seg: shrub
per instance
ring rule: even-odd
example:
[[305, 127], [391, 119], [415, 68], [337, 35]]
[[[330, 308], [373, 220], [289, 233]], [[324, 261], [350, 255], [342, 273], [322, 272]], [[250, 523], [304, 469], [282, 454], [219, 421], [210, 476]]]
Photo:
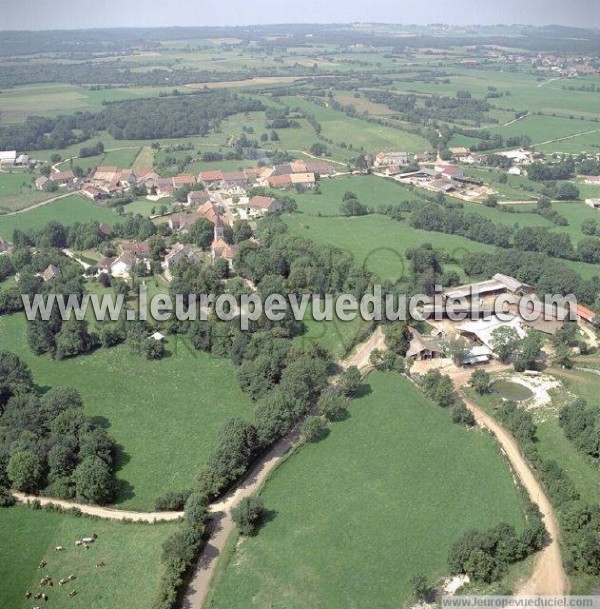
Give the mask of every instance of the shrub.
[[186, 503], [192, 492], [191, 490], [182, 490], [180, 491], [173, 491], [159, 497], [155, 500], [154, 507], [156, 511], [179, 511], [183, 510]]
[[251, 535], [255, 534], [263, 518], [264, 506], [262, 498], [255, 496], [251, 496], [242, 499], [231, 511], [232, 518], [239, 529], [242, 535]]

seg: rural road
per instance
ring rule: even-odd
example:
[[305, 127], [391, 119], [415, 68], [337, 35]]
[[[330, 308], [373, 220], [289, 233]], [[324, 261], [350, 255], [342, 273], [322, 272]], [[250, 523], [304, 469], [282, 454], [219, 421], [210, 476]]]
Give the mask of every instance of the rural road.
[[70, 191], [68, 192], [37, 203], [26, 208], [21, 209], [16, 211], [6, 213], [1, 215], [1, 217], [5, 217], [19, 215], [41, 207], [58, 200], [74, 194], [74, 191]]
[[102, 518], [121, 521], [128, 520], [136, 522], [156, 523], [161, 522], [174, 521], [183, 517], [183, 512], [144, 512], [126, 511], [94, 505], [82, 504], [54, 498], [29, 495], [15, 491], [10, 492], [20, 503], [24, 503], [28, 501], [39, 501], [41, 505], [53, 504], [66, 509], [76, 508], [85, 514]]
[[533, 503], [537, 504], [542, 514], [545, 525], [550, 537], [548, 545], [537, 554], [533, 574], [517, 591], [517, 596], [556, 595], [564, 595], [569, 593], [570, 587], [569, 581], [563, 568], [559, 542], [559, 526], [553, 508], [542, 487], [526, 460], [522, 455], [515, 439], [493, 418], [468, 399], [459, 387], [458, 391], [479, 424], [485, 427], [495, 435], [512, 467]]
[[[211, 510], [215, 515], [213, 531], [198, 561], [196, 571], [189, 585], [182, 605], [183, 609], [201, 609], [205, 603], [215, 569], [228, 539], [235, 526], [230, 515], [230, 511], [241, 499], [250, 495], [259, 490], [271, 471], [273, 471], [280, 461], [298, 441], [300, 436], [299, 425], [290, 434], [278, 442], [255, 466], [240, 486], [229, 494], [221, 501], [212, 505]], [[364, 342], [359, 345], [352, 355], [340, 362], [340, 366], [345, 369], [350, 366], [356, 366], [364, 373], [370, 369], [369, 355], [373, 350], [384, 346], [384, 337], [382, 328], [378, 327], [374, 333]]]
[[[538, 480], [520, 451], [516, 440], [493, 418], [466, 397], [461, 388], [468, 383], [469, 373], [461, 369], [451, 375], [458, 392], [479, 423], [494, 434], [508, 460], [530, 498], [539, 508], [550, 537], [550, 543], [538, 553], [532, 575], [518, 590], [517, 595], [564, 595], [569, 593], [570, 584], [563, 568], [559, 544], [559, 526], [551, 504]], [[299, 425], [290, 434], [278, 442], [251, 470], [241, 484], [209, 508], [213, 516], [212, 532], [197, 565], [184, 597], [182, 609], [201, 609], [205, 602], [218, 561], [235, 526], [230, 514], [231, 509], [243, 498], [256, 493], [283, 458], [297, 443], [300, 437]], [[76, 507], [86, 514], [108, 519], [152, 523], [174, 521], [183, 517], [183, 512], [143, 512], [125, 511], [49, 498], [37, 497], [13, 491], [14, 496], [21, 502], [39, 500], [42, 505], [55, 504], [67, 509]], [[371, 369], [369, 357], [373, 350], [385, 348], [383, 329], [379, 327], [370, 337], [356, 348], [352, 354], [340, 363], [341, 367], [357, 366], [364, 375]]]

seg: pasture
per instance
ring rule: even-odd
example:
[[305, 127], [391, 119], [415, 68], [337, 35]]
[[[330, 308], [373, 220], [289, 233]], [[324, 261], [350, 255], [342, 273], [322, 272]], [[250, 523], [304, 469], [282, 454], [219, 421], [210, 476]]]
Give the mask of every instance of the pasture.
[[397, 279], [407, 271], [405, 253], [407, 249], [417, 247], [424, 243], [432, 243], [434, 247], [443, 249], [459, 259], [466, 251], [493, 251], [494, 247], [470, 241], [462, 237], [414, 229], [405, 222], [398, 222], [385, 216], [375, 214], [361, 217], [346, 218], [342, 217], [313, 217], [303, 214], [296, 214], [284, 219], [292, 232], [318, 242], [335, 246], [353, 255], [356, 262], [365, 266], [382, 279]]
[[[70, 607], [74, 609], [113, 609], [117, 607], [127, 607], [133, 609], [146, 609], [151, 605], [161, 572], [160, 563], [161, 545], [176, 528], [177, 524], [144, 525], [119, 523], [38, 510], [20, 506], [0, 510], [0, 570], [2, 582], [0, 586], [0, 606], [7, 609], [29, 609], [36, 604], [54, 608]], [[99, 537], [89, 550], [74, 547], [74, 541], [91, 535], [95, 532]], [[26, 590], [46, 593], [49, 598], [48, 602], [24, 599]], [[46, 574], [53, 578], [54, 586], [39, 587], [39, 582]], [[59, 586], [58, 581], [73, 573], [77, 578], [63, 586]], [[48, 563], [44, 569], [36, 569], [42, 560]], [[55, 546], [65, 546], [65, 551], [55, 552]], [[69, 597], [70, 590], [77, 590], [77, 595]], [[105, 566], [96, 568], [103, 561]]]
[[319, 443], [306, 445], [283, 464], [268, 481], [262, 493], [269, 518], [257, 536], [240, 540], [216, 583], [209, 608], [254, 607], [259, 609], [283, 606], [289, 609], [340, 609], [350, 607], [372, 607], [394, 609], [402, 606], [410, 592], [410, 576], [423, 572], [434, 582], [447, 574], [446, 559], [448, 548], [466, 529], [489, 527], [506, 520], [518, 529], [523, 526], [522, 503], [509, 470], [491, 437], [481, 430], [468, 430], [452, 423], [448, 413], [429, 402], [405, 377], [377, 372], [367, 377], [362, 396], [351, 403], [347, 420], [333, 424], [330, 435]]
[[75, 386], [82, 394], [87, 414], [97, 419], [117, 441], [120, 447], [117, 476], [120, 486], [116, 504], [123, 509], [151, 510], [156, 497], [169, 491], [186, 488], [193, 484], [196, 474], [215, 444], [217, 431], [226, 419], [236, 416], [250, 418], [253, 410], [252, 401], [238, 388], [233, 363], [196, 351], [182, 340], [168, 339], [167, 357], [160, 361], [149, 361], [131, 354], [125, 345], [109, 349], [100, 349], [91, 354], [68, 360], [59, 361], [33, 355], [27, 344], [24, 315], [0, 316], [0, 348], [15, 352], [30, 365], [36, 382], [41, 386]]
[[[106, 208], [93, 203], [79, 194], [72, 194], [43, 206], [11, 216], [0, 216], [0, 237], [11, 240], [14, 229], [27, 230], [38, 230], [51, 221], [57, 221], [65, 225], [70, 225], [77, 221], [82, 222], [93, 220], [113, 224], [118, 221], [118, 217], [113, 209]], [[48, 199], [61, 193], [43, 194]]]
[[33, 183], [35, 176], [25, 171], [18, 169], [13, 169], [9, 171], [5, 170], [0, 172], [0, 214], [7, 213], [25, 208], [52, 197], [52, 194], [47, 193], [36, 190]]
[[344, 176], [331, 179], [324, 178], [318, 183], [322, 194], [314, 194], [311, 190], [299, 195], [294, 195], [300, 212], [313, 216], [339, 216], [341, 203], [345, 192], [350, 191], [356, 194], [360, 202], [368, 207], [376, 209], [381, 206], [393, 205], [405, 201], [420, 200], [420, 191], [416, 189], [411, 191], [404, 187], [399, 183], [369, 175], [364, 176]]

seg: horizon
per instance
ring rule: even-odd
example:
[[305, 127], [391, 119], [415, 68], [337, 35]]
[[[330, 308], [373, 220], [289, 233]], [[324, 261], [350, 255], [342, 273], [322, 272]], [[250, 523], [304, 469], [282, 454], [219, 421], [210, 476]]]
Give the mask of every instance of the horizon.
[[279, 25], [386, 24], [413, 26], [444, 25], [461, 27], [478, 26], [561, 26], [600, 29], [600, 5], [592, 0], [575, 0], [567, 6], [559, 0], [532, 0], [524, 4], [518, 0], [507, 0], [502, 3], [483, 3], [474, 6], [470, 3], [457, 1], [450, 6], [440, 0], [417, 6], [405, 1], [384, 0], [374, 9], [355, 0], [350, 0], [343, 4], [330, 0], [308, 0], [301, 6], [283, 6], [273, 0], [259, 0], [251, 5], [233, 0], [226, 4], [210, 3], [202, 8], [190, 0], [183, 0], [175, 11], [169, 6], [150, 0], [142, 2], [107, 0], [100, 12], [94, 0], [85, 0], [75, 3], [63, 0], [52, 3], [44, 3], [32, 8], [32, 4], [10, 5], [4, 9], [0, 18], [0, 31], [64, 31], [83, 30], [206, 27], [249, 27]]

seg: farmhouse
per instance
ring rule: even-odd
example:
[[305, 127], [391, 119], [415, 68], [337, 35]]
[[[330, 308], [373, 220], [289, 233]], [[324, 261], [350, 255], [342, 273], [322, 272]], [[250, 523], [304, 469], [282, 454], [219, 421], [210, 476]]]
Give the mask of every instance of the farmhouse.
[[174, 214], [169, 217], [169, 227], [173, 230], [177, 230], [181, 232], [188, 232], [193, 225], [196, 221], [203, 217], [200, 213], [196, 212], [186, 213]]
[[394, 166], [403, 166], [409, 164], [409, 155], [407, 152], [391, 151], [381, 151], [376, 156], [373, 164], [375, 168]]
[[50, 179], [45, 176], [39, 176], [35, 181], [35, 185], [36, 189], [42, 191], [46, 191], [46, 192], [51, 190], [54, 184]]
[[201, 216], [215, 225], [220, 215], [219, 209], [213, 202], [207, 201], [198, 208], [197, 213]]
[[105, 196], [105, 192], [91, 185], [88, 185], [81, 189], [81, 193], [92, 201], [96, 201], [100, 200]]
[[40, 275], [45, 283], [60, 277], [61, 276], [61, 272], [59, 268], [52, 264], [50, 264]]
[[72, 184], [75, 178], [73, 172], [69, 170], [70, 171], [56, 172], [50, 174], [49, 179], [58, 185], [61, 186]]
[[164, 260], [164, 268], [171, 270], [178, 262], [185, 259], [193, 263], [198, 262], [200, 259], [199, 255], [186, 245], [180, 243], [176, 243], [165, 257]]
[[312, 173], [305, 172], [307, 173], [293, 173], [289, 176], [293, 185], [301, 186], [306, 188], [310, 188], [314, 186], [315, 182], [315, 175]]
[[187, 194], [187, 200], [186, 202], [188, 206], [197, 206], [202, 204], [210, 200], [210, 195], [205, 191], [192, 191]]
[[128, 277], [130, 271], [133, 266], [136, 262], [136, 257], [133, 253], [125, 252], [113, 260], [110, 266], [110, 272], [112, 276], [125, 278]]
[[213, 170], [211, 171], [201, 172], [198, 177], [198, 181], [203, 183], [204, 185], [208, 187], [221, 182], [223, 179], [223, 172], [220, 170]]
[[510, 292], [510, 293], [522, 296], [533, 292], [533, 287], [512, 277], [497, 272], [492, 279], [465, 285], [454, 287], [444, 291], [442, 295], [444, 299], [451, 299], [479, 297], [479, 298], [498, 295]]
[[457, 179], [458, 178], [462, 178], [464, 174], [461, 168], [449, 165], [436, 165], [435, 170], [439, 173], [440, 177], [449, 180]]
[[248, 203], [248, 213], [251, 215], [263, 215], [267, 213], [276, 213], [282, 210], [281, 204], [276, 198], [256, 195]]
[[521, 338], [525, 337], [526, 333], [521, 324], [520, 320], [516, 316], [507, 321], [503, 321], [496, 316], [490, 315], [489, 317], [482, 319], [467, 321], [457, 326], [458, 332], [467, 339], [474, 341], [493, 350], [493, 334], [495, 330], [501, 327], [509, 327], [514, 329]]
[[91, 177], [91, 184], [97, 187], [104, 187], [112, 185], [118, 186], [120, 179], [120, 170], [116, 167], [102, 166], [98, 166]]
[[285, 174], [281, 175], [274, 175], [267, 178], [268, 185], [272, 188], [276, 188], [285, 189], [291, 187], [292, 183], [291, 174]]
[[20, 154], [16, 159], [15, 161], [15, 165], [20, 166], [26, 165], [28, 164], [30, 159], [29, 155], [24, 154]]
[[12, 150], [8, 151], [0, 151], [0, 165], [7, 164], [14, 165], [16, 160], [17, 156], [16, 150]]
[[595, 328], [598, 320], [598, 318], [595, 312], [583, 306], [584, 305], [577, 304], [576, 309], [577, 320], [580, 324], [583, 322], [592, 326]]
[[416, 329], [411, 327], [410, 329], [411, 335], [411, 339], [409, 348], [406, 354], [406, 358], [414, 358], [417, 360], [426, 360], [441, 357], [443, 357], [443, 351], [438, 340], [432, 337], [423, 337]]
[[148, 241], [143, 241], [141, 242], [135, 241], [121, 243], [121, 252], [131, 254], [134, 256], [142, 258], [147, 258], [149, 255], [149, 245]]
[[305, 164], [305, 171], [311, 173], [321, 176], [329, 176], [336, 172], [333, 167], [329, 162], [325, 161], [318, 161], [307, 161]]
[[487, 363], [492, 360], [493, 354], [490, 348], [483, 346], [473, 346], [460, 362], [461, 366], [469, 366], [483, 363]]
[[172, 182], [173, 188], [176, 190], [180, 188], [188, 187], [192, 187], [196, 184], [196, 180], [194, 176], [187, 174], [182, 174], [173, 177]]
[[451, 147], [449, 149], [454, 159], [458, 160], [462, 160], [470, 155], [470, 149], [465, 147]]

